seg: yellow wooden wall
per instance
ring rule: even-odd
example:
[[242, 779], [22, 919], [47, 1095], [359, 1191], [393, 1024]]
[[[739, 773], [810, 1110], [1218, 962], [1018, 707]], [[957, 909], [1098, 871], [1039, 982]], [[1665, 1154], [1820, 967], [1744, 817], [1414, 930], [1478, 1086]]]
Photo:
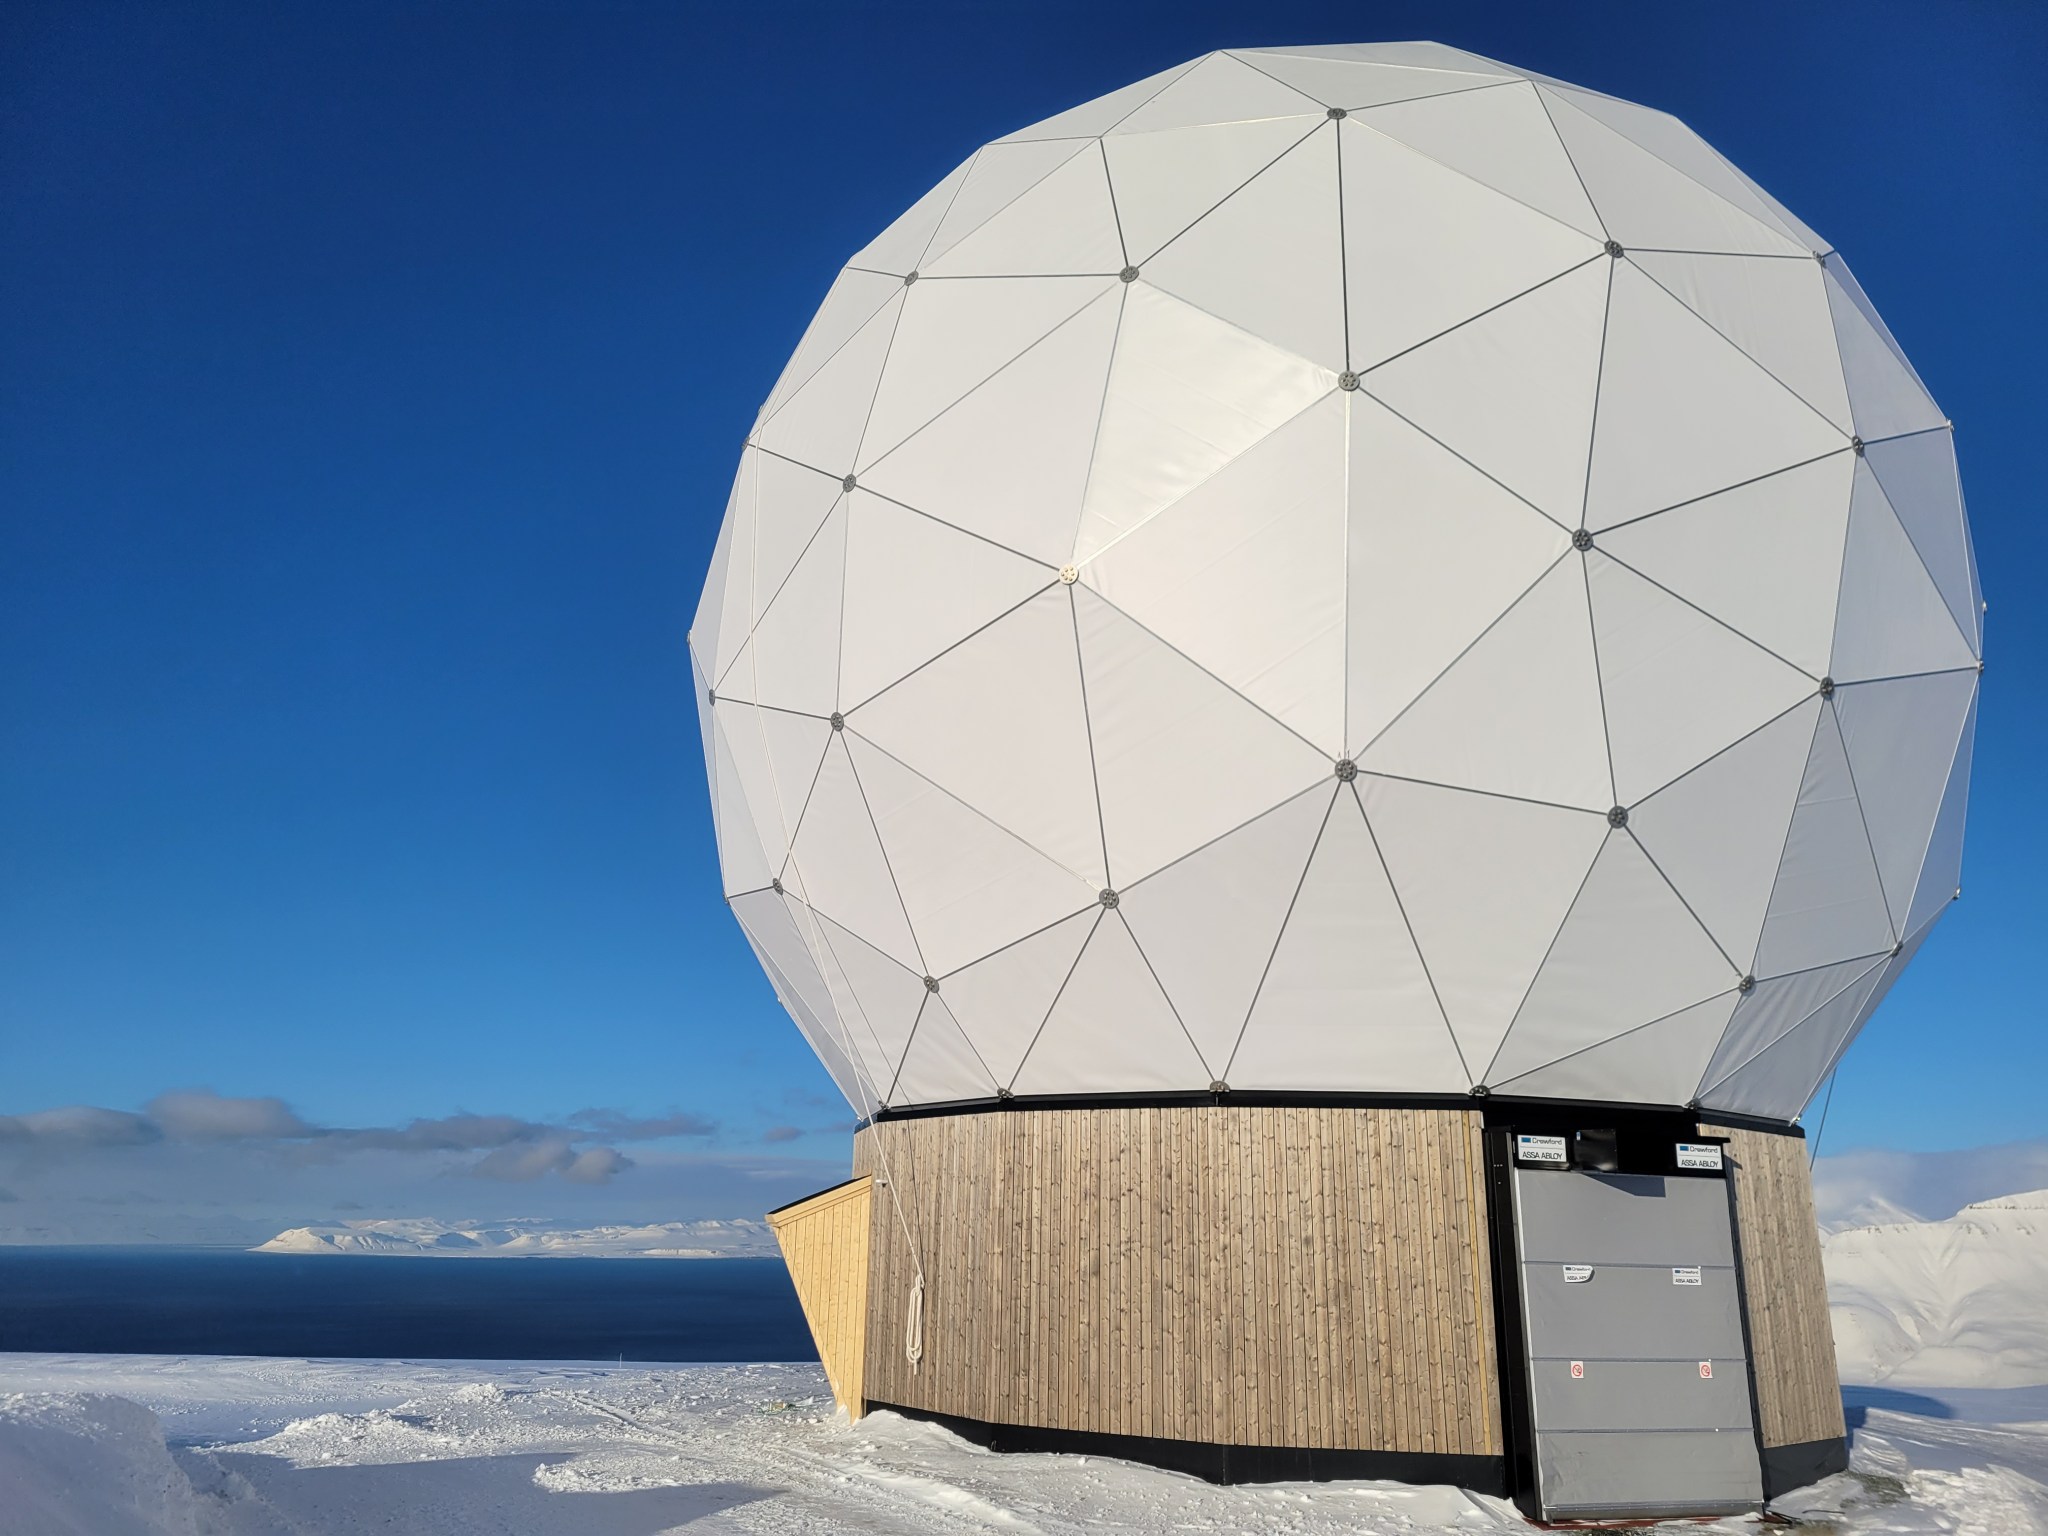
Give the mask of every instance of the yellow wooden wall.
[[870, 1178], [863, 1175], [768, 1215], [777, 1239], [838, 1404], [856, 1421], [865, 1412], [864, 1373], [866, 1352], [872, 1193]]
[[[881, 1122], [856, 1136], [856, 1169], [894, 1184], [874, 1190], [867, 1398], [991, 1422], [1246, 1445], [1484, 1454], [1501, 1451], [1480, 1116], [1461, 1110], [1268, 1108], [1227, 1105], [986, 1113]], [[907, 1304], [920, 1259], [926, 1281], [922, 1366], [912, 1372], [903, 1350]]]
[[1702, 1124], [1701, 1133], [1732, 1138], [1726, 1153], [1731, 1164], [1763, 1444], [1773, 1447], [1841, 1438], [1845, 1428], [1805, 1141], [1798, 1137]]

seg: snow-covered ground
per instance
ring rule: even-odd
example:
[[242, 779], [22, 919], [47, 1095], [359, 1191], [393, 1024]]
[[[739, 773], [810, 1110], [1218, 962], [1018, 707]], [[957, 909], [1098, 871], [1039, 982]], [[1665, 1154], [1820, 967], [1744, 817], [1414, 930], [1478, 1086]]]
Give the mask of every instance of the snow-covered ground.
[[291, 1228], [252, 1248], [254, 1252], [455, 1257], [600, 1257], [671, 1258], [770, 1257], [777, 1252], [772, 1232], [763, 1220], [737, 1219], [591, 1227], [537, 1220], [446, 1222], [420, 1218], [359, 1220]]
[[[1386, 1536], [1527, 1529], [1507, 1504], [1455, 1490], [1382, 1484], [1280, 1485], [1226, 1488], [1102, 1458], [988, 1454], [936, 1428], [879, 1412], [851, 1428], [833, 1412], [821, 1371], [811, 1366], [600, 1367], [571, 1364], [362, 1363], [265, 1359], [0, 1355], [0, 1533], [10, 1536], [637, 1536], [747, 1532], [802, 1536], [850, 1532], [1184, 1532]], [[1924, 1417], [1862, 1407], [1852, 1472], [1795, 1497], [1781, 1508], [1808, 1530], [1870, 1536], [2020, 1536], [2048, 1532], [2048, 1421], [1999, 1425]], [[1979, 1411], [2048, 1419], [2048, 1393], [1977, 1394]], [[1761, 1530], [1753, 1520], [1673, 1527], [1696, 1533]]]
[[1835, 1231], [1823, 1243], [1840, 1374], [1845, 1381], [1904, 1387], [2002, 1388], [2048, 1384], [2048, 1190], [1970, 1204], [1947, 1220], [1926, 1222], [1900, 1219]]

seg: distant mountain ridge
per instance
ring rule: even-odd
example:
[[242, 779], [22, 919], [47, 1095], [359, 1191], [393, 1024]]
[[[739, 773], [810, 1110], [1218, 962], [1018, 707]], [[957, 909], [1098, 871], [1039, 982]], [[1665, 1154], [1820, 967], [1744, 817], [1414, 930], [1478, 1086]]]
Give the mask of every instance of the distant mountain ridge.
[[420, 1256], [459, 1258], [512, 1257], [598, 1257], [693, 1259], [772, 1256], [778, 1251], [766, 1222], [748, 1219], [580, 1227], [540, 1220], [442, 1222], [424, 1218], [363, 1219], [298, 1227], [280, 1233], [248, 1251], [293, 1254]]
[[2009, 1388], [2048, 1384], [2048, 1189], [1978, 1201], [1943, 1221], [1890, 1220], [1837, 1230], [1824, 1237], [1823, 1248], [1840, 1373], [1844, 1382], [1932, 1388]]

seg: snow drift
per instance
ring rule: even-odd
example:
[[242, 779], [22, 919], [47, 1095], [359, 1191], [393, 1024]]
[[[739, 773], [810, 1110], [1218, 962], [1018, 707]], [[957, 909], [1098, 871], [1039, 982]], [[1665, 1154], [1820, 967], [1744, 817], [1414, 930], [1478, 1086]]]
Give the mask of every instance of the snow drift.
[[777, 1253], [772, 1233], [763, 1221], [739, 1219], [578, 1228], [540, 1220], [447, 1223], [424, 1218], [372, 1219], [290, 1228], [249, 1250], [255, 1252], [456, 1257], [582, 1257], [683, 1258], [768, 1257]]

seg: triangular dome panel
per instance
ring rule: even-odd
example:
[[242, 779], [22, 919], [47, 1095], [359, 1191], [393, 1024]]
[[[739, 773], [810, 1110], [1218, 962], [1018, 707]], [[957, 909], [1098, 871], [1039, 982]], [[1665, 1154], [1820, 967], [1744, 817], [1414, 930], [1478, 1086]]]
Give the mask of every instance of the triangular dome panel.
[[1817, 681], [1769, 654], [1718, 621], [1594, 550], [1585, 556], [1609, 747], [1618, 802], [1626, 806], [1655, 792], [1811, 694]]
[[862, 473], [863, 486], [1056, 568], [1071, 558], [1123, 305], [1122, 292], [1099, 298]]
[[851, 265], [840, 272], [764, 404], [758, 419], [769, 417], [900, 292], [901, 279], [888, 273], [865, 271]]
[[1610, 264], [1589, 263], [1365, 373], [1360, 387], [1473, 465], [1568, 528], [1578, 528], [1585, 500], [1586, 471], [1598, 382]]
[[1312, 1081], [1337, 1091], [1367, 1085], [1386, 1091], [1421, 1091], [1470, 1081], [1354, 792], [1340, 789], [1224, 1079], [1235, 1089], [1286, 1088]]
[[1863, 995], [1858, 983], [1871, 982], [1887, 960], [1868, 956], [1756, 982], [1748, 993], [1739, 994], [1739, 1001], [1709, 1062], [1703, 1069], [1695, 1095], [1708, 1092], [1846, 993], [1852, 994], [1851, 1011]]
[[838, 733], [834, 733], [804, 808], [790, 857], [800, 875], [807, 903], [919, 976], [926, 972], [857, 777]]
[[778, 998], [849, 1104], [858, 1108], [876, 1103], [880, 1095], [855, 1059], [835, 1009], [833, 995], [791, 913], [789, 899], [767, 889], [733, 898], [729, 904]]
[[1331, 772], [1329, 758], [1083, 586], [1073, 591], [1094, 767], [1112, 882], [1132, 883], [1293, 795]]
[[1126, 263], [1100, 145], [1089, 144], [936, 258], [928, 258], [920, 272], [925, 277], [976, 277], [1091, 274], [1114, 275]]
[[839, 695], [851, 706], [868, 699], [1054, 582], [1056, 574], [1045, 566], [861, 489], [851, 494], [844, 586]]
[[1323, 104], [1267, 74], [1223, 53], [1211, 53], [1115, 125], [1112, 132], [1119, 135], [1175, 129], [1208, 124], [1245, 122], [1263, 119], [1321, 115]]
[[1052, 138], [1087, 138], [1106, 133], [1174, 81], [1195, 67], [1199, 60], [1190, 60], [1115, 90], [1004, 137], [1003, 143]]
[[1826, 261], [1825, 281], [1856, 433], [1868, 441], [1943, 427], [1947, 421], [1843, 261], [1836, 255]]
[[1090, 561], [1081, 573], [1085, 584], [1193, 661], [1335, 758], [1342, 753], [1345, 657], [1346, 397], [1334, 392], [1258, 442], [1172, 506]]
[[1614, 804], [1584, 573], [1577, 557], [1563, 557], [1363, 751], [1358, 764], [1372, 772], [1586, 809], [1604, 809]]
[[958, 166], [851, 259], [849, 267], [900, 278], [916, 268], [940, 222], [957, 195], [972, 166], [973, 156]]
[[1202, 1056], [1220, 1068], [1237, 1041], [1330, 807], [1333, 786], [1312, 788], [1121, 892], [1119, 908]]
[[1370, 828], [1463, 1056], [1476, 1070], [1493, 1056], [1603, 844], [1607, 828], [1601, 815], [1367, 775], [1357, 781]]
[[889, 1104], [924, 1104], [979, 1100], [995, 1097], [996, 1080], [946, 1006], [945, 998], [927, 996], [894, 1081], [888, 1088]]
[[1343, 246], [1337, 198], [1338, 158], [1335, 133], [1327, 126], [1301, 140], [1145, 262], [1142, 271], [1147, 282], [1261, 339], [1336, 372], [1345, 368]]
[[845, 1044], [862, 1062], [866, 1081], [885, 1087], [894, 1080], [927, 995], [922, 978], [816, 911], [805, 915], [793, 912], [801, 928], [815, 922], [810, 945], [834, 998]]
[[1930, 837], [1905, 924], [1905, 933], [1916, 936], [1934, 921], [1959, 892], [1969, 780], [1973, 754], [1977, 707], [1973, 698]]
[[718, 731], [732, 765], [730, 773], [721, 763], [721, 802], [729, 791], [742, 791], [754, 825], [756, 842], [767, 860], [767, 873], [757, 884], [766, 885], [769, 878], [781, 873], [825, 752], [829, 730], [825, 721], [781, 711], [756, 709], [736, 699], [722, 698], [714, 708], [714, 729]]
[[1156, 253], [1324, 123], [1322, 113], [1310, 116], [1113, 135], [1103, 144], [1122, 233], [1131, 263], [1143, 267]]
[[1585, 526], [1597, 530], [1692, 500], [1848, 447], [1846, 435], [1629, 262], [1615, 262], [1601, 375], [1600, 402], [1593, 434]]
[[1974, 653], [1981, 649], [1981, 619], [1953, 447], [1953, 431], [1946, 429], [1868, 444], [1864, 457]]
[[1609, 834], [1483, 1081], [1498, 1084], [1724, 993], [1739, 979], [1724, 956], [1625, 828]]
[[1096, 926], [1030, 1050], [1008, 1087], [1016, 1094], [1085, 1093], [1108, 1081], [1127, 1091], [1201, 1089], [1212, 1078], [1119, 913], [1111, 911]]
[[1708, 1109], [1789, 1121], [1802, 1113], [1814, 1092], [1880, 1002], [1897, 970], [1898, 961], [1882, 964], [1865, 979], [1858, 981], [1732, 1075], [1702, 1091], [1701, 1102]]
[[752, 612], [756, 620], [766, 613], [800, 559], [811, 546], [842, 493], [840, 483], [822, 473], [769, 454], [756, 454]]
[[1073, 614], [1067, 588], [1057, 586], [1026, 602], [848, 714], [848, 723], [882, 749], [1071, 872], [1100, 888], [1106, 881]]
[[[714, 827], [721, 866], [723, 890], [729, 896], [767, 888], [775, 874], [763, 845], [744, 779], [726, 740], [722, 722], [714, 719], [711, 729], [713, 743]], [[778, 847], [777, 862], [785, 850]]]
[[1093, 148], [1086, 139], [998, 143], [985, 146], [972, 160], [968, 174], [948, 207], [922, 257], [920, 265], [932, 263], [1066, 163]]
[[847, 517], [844, 501], [837, 502], [771, 600], [765, 600], [746, 654], [720, 686], [722, 694], [728, 691], [758, 704], [823, 716], [829, 715], [837, 705], [841, 600], [845, 576]]
[[1338, 123], [1344, 226], [1343, 245], [1350, 338], [1349, 367], [1361, 372], [1602, 254], [1599, 242], [1430, 159], [1359, 118]]
[[1856, 463], [1834, 639], [1832, 673], [1837, 682], [1853, 682], [1946, 670], [1975, 668], [1977, 659], [1865, 458]]
[[1418, 68], [1394, 62], [1342, 56], [1329, 51], [1309, 52], [1274, 49], [1245, 51], [1241, 56], [1252, 66], [1310, 96], [1322, 106], [1355, 110], [1499, 85], [1499, 76], [1440, 68]]
[[819, 367], [811, 377], [759, 425], [755, 439], [760, 447], [830, 475], [850, 473], [857, 459], [862, 436], [877, 391], [902, 308], [901, 294], [887, 303]]
[[1829, 671], [1855, 462], [1854, 455], [1838, 453], [1599, 533], [1600, 550], [1710, 614], [1763, 648], [1819, 679]]
[[1497, 1094], [1632, 1103], [1683, 1105], [1691, 1102], [1699, 1078], [1741, 993], [1731, 991], [1496, 1085]]
[[999, 1086], [1012, 1081], [1073, 971], [1085, 944], [1106, 914], [1099, 908], [1078, 914], [1028, 936], [958, 972], [941, 979], [941, 992], [952, 1017]]

